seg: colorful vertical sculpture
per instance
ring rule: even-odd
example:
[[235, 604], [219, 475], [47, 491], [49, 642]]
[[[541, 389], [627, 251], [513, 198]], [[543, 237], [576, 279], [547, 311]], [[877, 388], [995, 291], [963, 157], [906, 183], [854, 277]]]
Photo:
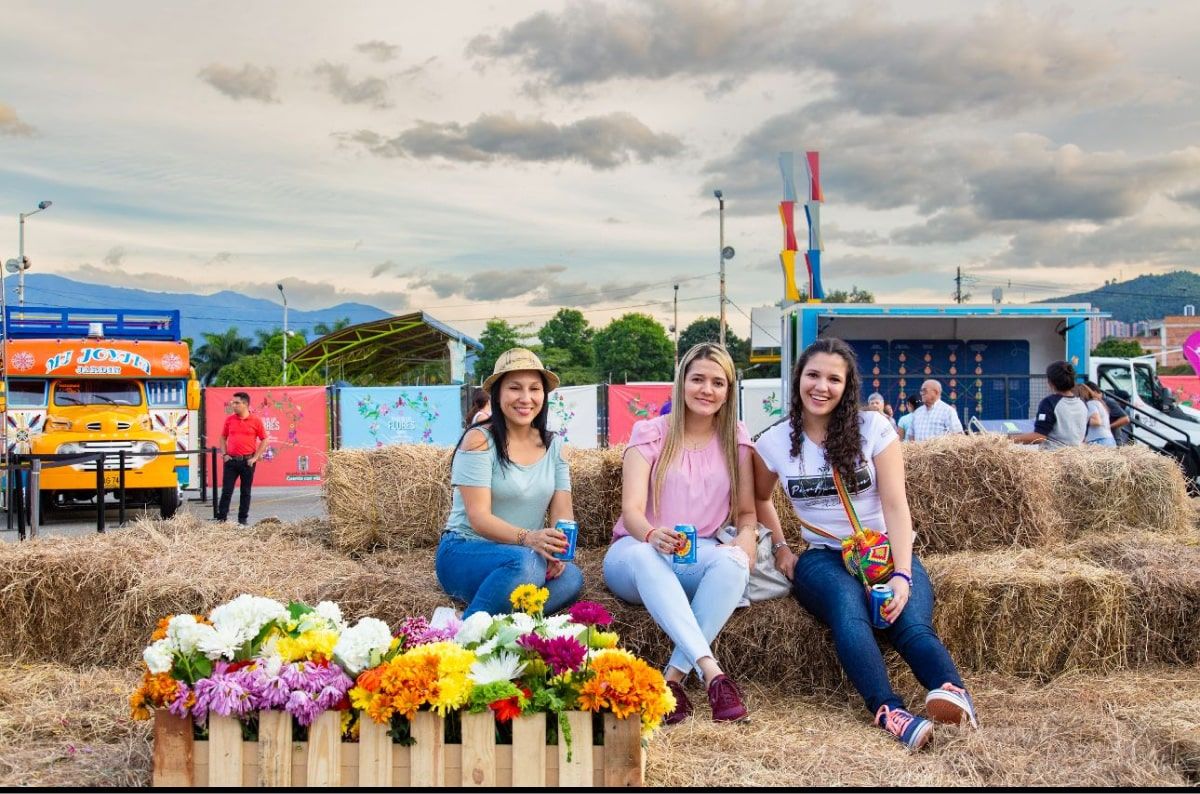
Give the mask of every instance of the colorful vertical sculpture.
[[[806, 152], [805, 165], [807, 180], [806, 199], [804, 203], [805, 216], [808, 226], [808, 249], [804, 256], [808, 276], [807, 293], [809, 302], [818, 302], [825, 297], [820, 276], [822, 242], [820, 230], [820, 205], [823, 201], [823, 192], [820, 184], [819, 163], [819, 152]], [[795, 279], [795, 263], [798, 252], [798, 245], [795, 230], [795, 207], [797, 200], [794, 178], [794, 162], [792, 153], [786, 152], [778, 155], [783, 183], [784, 199], [779, 206], [780, 215], [784, 228], [784, 245], [780, 258], [784, 274], [785, 298], [790, 301], [800, 301], [800, 295]]]

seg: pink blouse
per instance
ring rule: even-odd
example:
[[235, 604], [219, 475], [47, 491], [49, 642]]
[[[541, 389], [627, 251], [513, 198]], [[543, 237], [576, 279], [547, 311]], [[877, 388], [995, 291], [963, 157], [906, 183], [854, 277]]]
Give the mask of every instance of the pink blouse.
[[[737, 516], [729, 517], [730, 493], [730, 478], [717, 434], [705, 448], [695, 450], [681, 449], [663, 483], [660, 506], [654, 504], [654, 479], [657, 461], [664, 445], [670, 415], [635, 422], [626, 450], [627, 455], [635, 449], [652, 465], [648, 484], [646, 518], [652, 525], [672, 528], [677, 524], [693, 524], [699, 537], [711, 537]], [[753, 445], [743, 422], [737, 422], [738, 461], [748, 463]], [[613, 541], [628, 535], [622, 518], [618, 519], [613, 531]]]

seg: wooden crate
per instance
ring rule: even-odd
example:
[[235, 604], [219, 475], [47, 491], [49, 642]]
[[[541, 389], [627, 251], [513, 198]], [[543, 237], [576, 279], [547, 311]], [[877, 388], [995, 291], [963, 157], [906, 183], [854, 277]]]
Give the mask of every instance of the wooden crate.
[[292, 742], [292, 718], [284, 712], [259, 712], [259, 741], [243, 742], [237, 719], [210, 716], [208, 741], [193, 740], [191, 721], [157, 710], [154, 725], [153, 786], [160, 787], [614, 787], [642, 786], [645, 775], [639, 718], [620, 719], [604, 714], [604, 746], [593, 746], [592, 715], [586, 712], [567, 712], [572, 734], [572, 757], [568, 762], [566, 744], [546, 745], [544, 714], [513, 719], [513, 744], [496, 746], [494, 715], [462, 713], [462, 744], [445, 744], [443, 718], [429, 712], [418, 712], [412, 724], [413, 746], [393, 744], [386, 727], [364, 718], [358, 744], [340, 741], [340, 712], [325, 712], [310, 726], [308, 742]]

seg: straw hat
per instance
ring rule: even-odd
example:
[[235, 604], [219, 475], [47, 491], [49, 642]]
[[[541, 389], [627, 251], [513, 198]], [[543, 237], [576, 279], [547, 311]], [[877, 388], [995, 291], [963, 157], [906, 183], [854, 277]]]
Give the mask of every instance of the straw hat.
[[554, 373], [544, 367], [538, 356], [526, 348], [516, 347], [506, 351], [497, 359], [494, 369], [493, 374], [483, 381], [482, 386], [483, 390], [489, 390], [493, 384], [507, 373], [517, 371], [538, 371], [544, 374], [548, 382], [548, 391], [552, 391], [559, 387], [560, 379]]

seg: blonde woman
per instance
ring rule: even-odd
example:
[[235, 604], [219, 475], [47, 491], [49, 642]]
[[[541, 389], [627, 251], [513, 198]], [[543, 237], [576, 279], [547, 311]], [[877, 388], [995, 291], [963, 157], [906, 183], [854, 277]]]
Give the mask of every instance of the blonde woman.
[[[603, 568], [606, 585], [623, 601], [644, 605], [675, 646], [664, 674], [678, 705], [666, 722], [677, 723], [689, 716], [692, 709], [682, 685], [693, 668], [703, 677], [715, 721], [741, 721], [748, 715], [736, 685], [724, 674], [709, 646], [743, 597], [755, 551], [757, 532], [751, 458], [752, 443], [744, 426], [736, 418], [736, 378], [732, 360], [723, 346], [705, 343], [694, 346], [681, 359], [672, 392], [672, 413], [635, 424], [623, 460], [622, 516], [616, 524]], [[678, 524], [693, 524], [697, 531], [697, 562], [679, 565], [671, 559], [680, 537], [673, 528]], [[714, 535], [731, 523], [737, 528], [735, 543], [721, 546]]]

